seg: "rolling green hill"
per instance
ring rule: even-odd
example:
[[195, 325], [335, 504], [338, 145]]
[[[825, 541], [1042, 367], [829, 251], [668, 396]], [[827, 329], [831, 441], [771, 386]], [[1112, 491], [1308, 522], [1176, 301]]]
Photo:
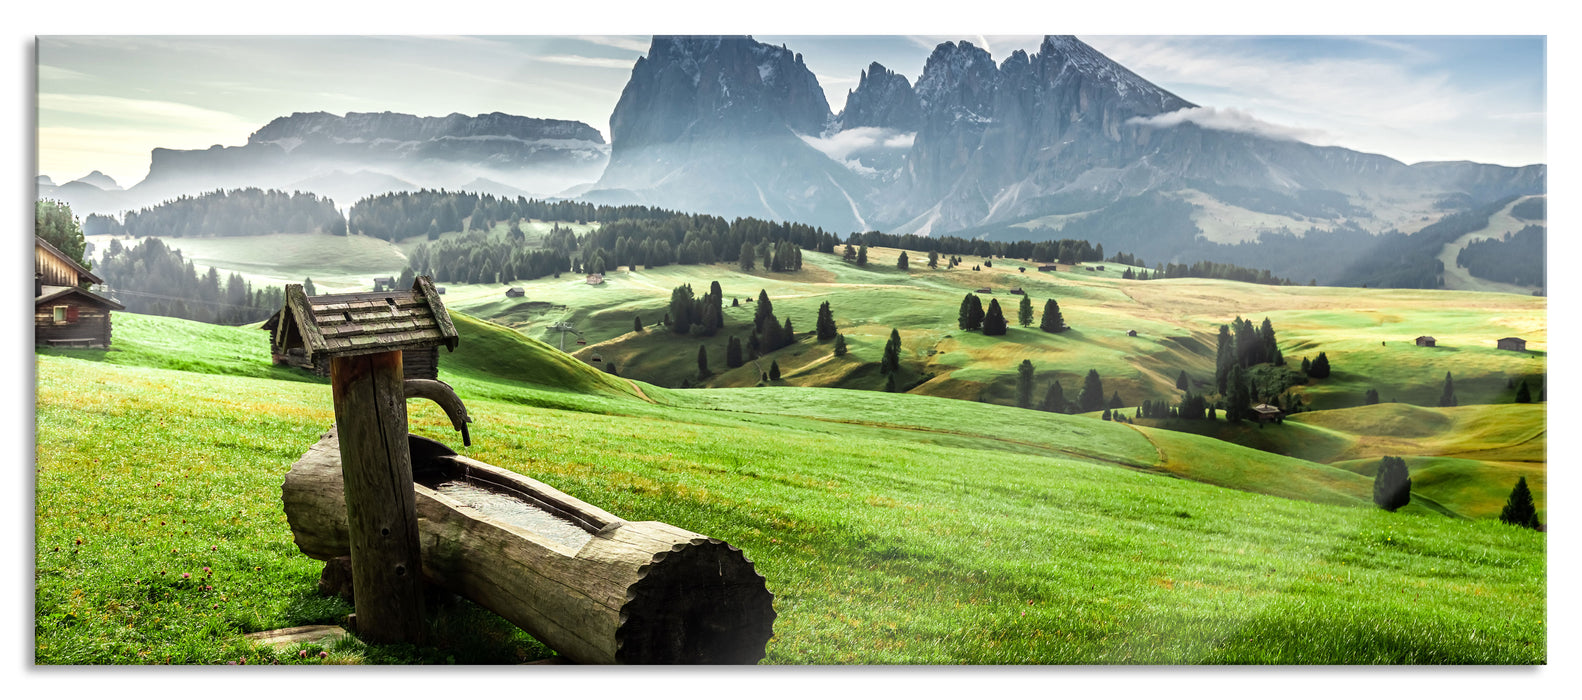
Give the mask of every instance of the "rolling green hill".
[[[1348, 663], [1544, 663], [1545, 535], [1495, 522], [1444, 517], [1426, 502], [1392, 514], [1370, 507], [1369, 478], [1355, 470], [1279, 456], [1184, 433], [928, 396], [794, 387], [674, 390], [612, 377], [504, 328], [454, 314], [462, 342], [440, 365], [474, 416], [472, 457], [530, 475], [625, 518], [661, 520], [739, 545], [768, 579], [778, 614], [769, 663]], [[327, 385], [282, 379], [268, 364], [260, 330], [219, 329], [196, 344], [155, 340], [181, 326], [115, 315], [119, 352], [55, 351], [37, 356], [35, 644], [38, 663], [215, 663], [238, 657], [299, 663], [297, 656], [252, 649], [239, 636], [249, 631], [335, 620], [350, 608], [313, 593], [319, 567], [296, 551], [280, 510], [279, 479], [333, 419]], [[441, 650], [386, 651], [347, 645], [332, 650], [342, 662], [514, 662], [548, 653], [505, 624], [464, 606], [447, 606], [434, 624]], [[1465, 478], [1477, 470], [1452, 458], [1413, 477], [1487, 501]], [[456, 444], [444, 415], [425, 402], [412, 403], [413, 432]], [[1466, 413], [1401, 419], [1461, 450], [1447, 430]], [[1525, 433], [1516, 425], [1489, 429], [1463, 442], [1511, 440]], [[1360, 435], [1367, 418], [1308, 427]], [[178, 575], [203, 568], [214, 589], [195, 589]], [[174, 369], [175, 354], [195, 364]]]

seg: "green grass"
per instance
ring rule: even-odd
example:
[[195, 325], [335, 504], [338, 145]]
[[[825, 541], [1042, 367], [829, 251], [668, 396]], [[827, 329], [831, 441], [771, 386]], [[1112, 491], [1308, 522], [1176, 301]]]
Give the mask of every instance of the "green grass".
[[[1395, 513], [1301, 501], [1325, 488], [1317, 478], [1285, 499], [1148, 472], [1162, 465], [1237, 462], [1221, 469], [1277, 473], [1318, 466], [1237, 448], [1216, 450], [1207, 438], [1002, 407], [879, 393], [795, 389], [680, 391], [646, 387], [651, 404], [572, 365], [542, 372], [511, 364], [511, 353], [549, 354], [480, 324], [463, 331], [461, 348], [440, 361], [474, 416], [472, 457], [527, 474], [630, 520], [661, 520], [739, 545], [767, 578], [779, 615], [767, 662], [784, 664], [1249, 663], [1544, 663], [1545, 535], [1492, 522], [1446, 518], [1423, 509]], [[312, 593], [319, 566], [296, 551], [281, 510], [278, 487], [285, 471], [332, 421], [328, 388], [320, 384], [111, 364], [99, 356], [38, 356], [34, 654], [39, 663], [221, 663], [247, 655], [251, 663], [297, 658], [245, 647], [242, 632], [336, 620], [350, 608]], [[434, 615], [437, 645], [414, 649], [337, 648], [335, 660], [371, 663], [505, 663], [547, 654], [533, 641], [482, 611], [463, 605]], [[414, 402], [413, 431], [456, 444], [442, 413]], [[178, 580], [205, 566], [214, 592]], [[1337, 485], [1365, 478], [1333, 468]]]

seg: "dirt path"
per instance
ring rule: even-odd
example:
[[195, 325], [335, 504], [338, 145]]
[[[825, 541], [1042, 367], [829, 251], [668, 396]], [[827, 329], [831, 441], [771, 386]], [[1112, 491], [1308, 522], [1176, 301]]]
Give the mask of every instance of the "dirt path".
[[630, 379], [626, 379], [632, 387], [638, 397], [647, 402], [652, 404], [653, 403], [658, 403], [646, 395], [646, 394], [636, 382]]
[[1510, 212], [1513, 207], [1531, 197], [1525, 197], [1515, 201], [1490, 217], [1488, 226], [1481, 230], [1467, 234], [1444, 246], [1438, 256], [1444, 267], [1445, 289], [1466, 291], [1497, 292], [1529, 295], [1538, 288], [1486, 280], [1473, 276], [1466, 269], [1456, 265], [1456, 258], [1461, 250], [1474, 241], [1501, 237], [1507, 232], [1515, 233], [1531, 223], [1512, 217]]

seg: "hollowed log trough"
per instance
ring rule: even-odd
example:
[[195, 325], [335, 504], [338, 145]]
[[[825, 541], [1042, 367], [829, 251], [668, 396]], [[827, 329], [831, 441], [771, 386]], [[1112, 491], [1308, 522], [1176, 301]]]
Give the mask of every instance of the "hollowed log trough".
[[[496, 612], [573, 662], [592, 664], [752, 664], [762, 660], [775, 616], [766, 582], [740, 550], [722, 541], [659, 522], [629, 522], [530, 478], [459, 455], [437, 442], [409, 435], [424, 579]], [[338, 438], [333, 428], [292, 467], [282, 487], [285, 512], [298, 547], [308, 556], [327, 562], [350, 554]]]

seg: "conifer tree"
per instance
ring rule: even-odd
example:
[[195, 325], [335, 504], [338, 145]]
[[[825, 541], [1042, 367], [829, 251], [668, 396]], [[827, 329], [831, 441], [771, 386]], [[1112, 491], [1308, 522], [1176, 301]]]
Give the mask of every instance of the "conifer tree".
[[847, 352], [847, 345], [843, 334], [837, 334], [836, 337], [833, 351], [835, 356], [844, 356]]
[[897, 259], [897, 268], [902, 271], [907, 271], [909, 268], [909, 261], [906, 251], [901, 251]]
[[1058, 380], [1051, 384], [1047, 391], [1042, 403], [1039, 409], [1049, 412], [1065, 413], [1066, 407], [1066, 402], [1061, 385]]
[[1119, 408], [1123, 407], [1122, 399], [1118, 396], [1118, 391], [1114, 391], [1108, 405], [1111, 408]]
[[881, 373], [886, 374], [894, 374], [899, 368], [899, 353], [901, 346], [901, 340], [897, 329], [892, 328], [892, 332], [884, 350], [881, 362]]
[[928, 255], [928, 267], [931, 269], [937, 269], [939, 259], [939, 255], [937, 251], [930, 251]]
[[823, 301], [819, 307], [816, 325], [816, 334], [818, 341], [822, 342], [834, 338], [837, 334], [837, 328], [833, 318], [832, 311], [828, 301]]
[[697, 356], [697, 360], [698, 370], [700, 378], [709, 375], [709, 370], [706, 346], [700, 344]]
[[1040, 322], [1040, 329], [1047, 332], [1061, 332], [1067, 329], [1056, 300], [1052, 298], [1047, 300], [1043, 312], [1042, 318]]
[[729, 338], [727, 346], [726, 359], [727, 367], [733, 369], [739, 367], [743, 364], [743, 351], [741, 342], [734, 335]]
[[1365, 394], [1364, 405], [1374, 405], [1379, 403], [1379, 395], [1376, 388], [1369, 388]]
[[896, 381], [896, 375], [892, 373], [887, 375], [885, 390], [886, 392], [895, 393], [898, 389]]
[[1317, 378], [1327, 378], [1330, 374], [1330, 364], [1325, 352], [1320, 352], [1317, 357], [1312, 363], [1308, 373], [1310, 377]]
[[794, 330], [791, 318], [788, 316], [784, 324], [782, 336], [782, 346], [791, 344], [795, 342]]
[[770, 381], [778, 381], [781, 377], [780, 369], [776, 360], [772, 362], [769, 374]]
[[1391, 456], [1384, 456], [1381, 461], [1377, 471], [1373, 488], [1373, 500], [1379, 507], [1392, 512], [1409, 503], [1411, 483], [1408, 469], [1403, 458]]
[[996, 299], [991, 299], [990, 305], [983, 319], [982, 326], [983, 335], [990, 336], [1004, 335], [1007, 330], [1006, 320]]
[[1034, 313], [1030, 296], [1024, 294], [1021, 298], [1018, 311], [1019, 325], [1023, 327], [1028, 327], [1032, 325]]
[[1100, 418], [1105, 421], [1109, 421], [1112, 420], [1112, 414], [1110, 408], [1105, 408]]
[[1105, 399], [1102, 388], [1102, 380], [1095, 369], [1090, 369], [1084, 380], [1084, 385], [1079, 395], [1078, 400], [1080, 411], [1085, 413], [1098, 410], [1103, 407]]
[[304, 292], [306, 296], [316, 296], [316, 288], [310, 277], [304, 279]]
[[1454, 385], [1451, 373], [1447, 371], [1442, 394], [1438, 402], [1438, 407], [1453, 407], [1457, 405], [1457, 400], [1454, 391]]
[[773, 308], [766, 291], [761, 289], [757, 302], [754, 315], [754, 327], [761, 331], [765, 318], [772, 316]]
[[1017, 406], [1021, 408], [1032, 408], [1033, 390], [1034, 367], [1030, 360], [1024, 359], [1018, 368], [1017, 391]]
[[1188, 375], [1183, 368], [1180, 373], [1176, 382], [1176, 389], [1185, 391], [1189, 389], [1190, 381]]
[[1226, 420], [1233, 423], [1248, 417], [1251, 399], [1244, 370], [1238, 365], [1233, 365], [1227, 377], [1227, 391], [1225, 395], [1226, 407]]
[[633, 331], [636, 333], [641, 333], [643, 330], [643, 325], [640, 316], [634, 316], [634, 322]]
[[859, 248], [856, 261], [859, 266], [865, 266], [867, 263], [867, 248], [866, 244], [862, 244]]
[[1237, 364], [1235, 342], [1231, 336], [1229, 326], [1222, 324], [1219, 330], [1216, 357], [1216, 371], [1215, 380], [1220, 394], [1226, 394], [1228, 377], [1232, 367]]
[[1515, 403], [1531, 403], [1532, 401], [1531, 393], [1523, 379], [1518, 388], [1515, 398]]
[[1499, 517], [1501, 522], [1537, 530], [1540, 526], [1533, 497], [1523, 475], [1513, 489]]

